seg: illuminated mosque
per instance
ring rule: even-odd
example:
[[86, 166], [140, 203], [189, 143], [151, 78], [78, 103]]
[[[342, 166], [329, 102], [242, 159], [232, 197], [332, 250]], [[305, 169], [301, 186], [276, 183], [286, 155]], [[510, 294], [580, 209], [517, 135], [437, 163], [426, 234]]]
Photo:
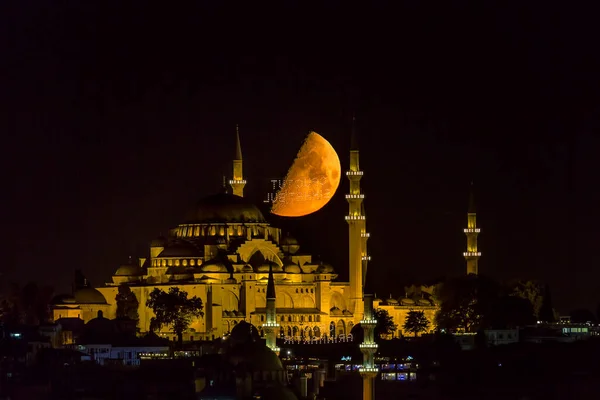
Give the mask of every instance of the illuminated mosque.
[[[100, 310], [106, 318], [115, 318], [117, 309], [115, 298], [120, 284], [129, 286], [139, 301], [139, 330], [148, 333], [153, 312], [146, 305], [150, 292], [156, 288], [166, 290], [176, 287], [202, 299], [205, 317], [193, 321], [183, 340], [208, 340], [227, 335], [238, 324], [244, 321], [270, 333], [276, 327], [278, 337], [307, 338], [323, 338], [349, 334], [353, 326], [363, 319], [363, 284], [370, 257], [367, 251], [368, 232], [366, 228], [364, 197], [360, 184], [363, 173], [359, 166], [359, 152], [354, 132], [350, 153], [350, 164], [346, 175], [349, 181], [349, 193], [345, 195], [349, 205], [349, 212], [345, 217], [349, 230], [349, 282], [338, 282], [334, 267], [300, 250], [298, 241], [270, 224], [259, 209], [244, 197], [245, 180], [239, 134], [236, 130], [236, 143], [232, 178], [229, 182], [230, 192], [226, 190], [200, 200], [184, 222], [171, 229], [167, 237], [158, 237], [150, 242], [149, 257], [117, 267], [111, 282], [95, 288], [86, 283], [75, 289], [72, 294], [57, 297], [52, 307], [54, 320], [65, 318], [79, 318], [87, 322], [97, 316]], [[403, 298], [373, 299], [374, 307], [387, 310], [398, 325], [397, 335], [401, 334], [406, 314], [412, 310], [422, 310], [432, 323], [437, 308], [435, 287], [413, 287]], [[467, 230], [468, 245], [465, 257], [471, 273], [477, 273], [477, 232], [474, 210], [470, 206]], [[268, 299], [268, 282], [271, 269], [274, 282], [275, 299]], [[267, 311], [268, 300], [275, 301], [275, 314]], [[162, 335], [175, 338], [168, 328], [163, 328]]]

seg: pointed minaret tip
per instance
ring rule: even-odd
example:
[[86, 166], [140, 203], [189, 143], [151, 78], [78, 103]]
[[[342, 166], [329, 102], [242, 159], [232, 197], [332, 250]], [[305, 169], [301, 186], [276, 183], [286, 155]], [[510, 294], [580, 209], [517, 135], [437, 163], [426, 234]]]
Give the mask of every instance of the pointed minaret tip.
[[474, 184], [472, 180], [471, 182], [469, 196], [468, 213], [475, 213], [476, 211], [474, 193]]
[[266, 297], [268, 299], [274, 299], [276, 298], [274, 281], [273, 275], [272, 264], [270, 264], [269, 269]]
[[235, 160], [242, 160], [242, 155], [240, 138], [239, 133], [239, 125], [236, 124], [236, 141], [235, 156]]
[[350, 148], [351, 152], [353, 150], [357, 151], [358, 149], [358, 135], [356, 129], [356, 118], [354, 114], [353, 114], [352, 118], [351, 139], [351, 144]]

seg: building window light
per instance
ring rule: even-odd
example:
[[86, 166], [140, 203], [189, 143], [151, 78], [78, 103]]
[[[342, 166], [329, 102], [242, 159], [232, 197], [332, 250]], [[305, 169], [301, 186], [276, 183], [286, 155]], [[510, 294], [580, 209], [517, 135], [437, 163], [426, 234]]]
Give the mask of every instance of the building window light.
[[361, 233], [361, 237], [365, 238], [369, 238], [370, 236], [370, 234], [366, 232], [362, 232], [364, 233]]
[[345, 195], [346, 199], [364, 199], [364, 194], [347, 194]]
[[371, 257], [369, 256], [362, 256], [362, 260], [365, 261], [370, 261], [371, 259]]
[[465, 228], [464, 231], [466, 233], [478, 233], [480, 232], [480, 228]]
[[246, 180], [229, 180], [229, 183], [230, 185], [235, 184], [245, 184], [247, 183]]
[[344, 217], [346, 218], [344, 219], [349, 220], [365, 220], [365, 216], [359, 215], [348, 215]]
[[464, 252], [463, 255], [465, 257], [479, 257], [481, 256], [481, 252]]
[[363, 171], [347, 171], [346, 174], [348, 176], [361, 176], [363, 175]]

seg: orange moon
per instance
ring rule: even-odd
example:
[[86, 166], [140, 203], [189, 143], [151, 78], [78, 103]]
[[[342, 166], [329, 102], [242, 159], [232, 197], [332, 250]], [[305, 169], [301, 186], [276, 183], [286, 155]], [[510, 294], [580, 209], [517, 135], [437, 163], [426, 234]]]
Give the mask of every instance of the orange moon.
[[335, 150], [329, 142], [316, 132], [311, 132], [307, 136], [285, 178], [281, 188], [276, 195], [271, 212], [276, 215], [287, 217], [301, 217], [316, 212], [328, 203], [335, 193], [339, 185], [341, 176], [341, 166], [339, 158]]

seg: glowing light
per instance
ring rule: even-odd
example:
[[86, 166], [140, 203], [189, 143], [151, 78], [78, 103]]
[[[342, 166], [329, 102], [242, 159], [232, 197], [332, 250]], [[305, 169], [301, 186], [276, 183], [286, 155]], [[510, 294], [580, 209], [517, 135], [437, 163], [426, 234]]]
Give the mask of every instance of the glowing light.
[[370, 261], [371, 259], [371, 257], [369, 256], [362, 256], [362, 260], [365, 261]]
[[280, 327], [280, 325], [276, 322], [267, 322], [262, 325], [264, 327]]
[[479, 257], [481, 256], [481, 252], [464, 252], [463, 255], [465, 257]]
[[359, 368], [359, 372], [379, 372], [379, 371], [378, 367], [372, 367], [360, 366]]
[[288, 172], [281, 188], [276, 195], [273, 203], [272, 214], [287, 217], [301, 217], [318, 211], [329, 202], [335, 193], [339, 185], [341, 174], [341, 166], [339, 158], [335, 150], [327, 140], [315, 132], [310, 132]]
[[346, 194], [345, 197], [347, 199], [364, 199], [364, 194]]
[[231, 185], [232, 184], [245, 184], [248, 182], [245, 180], [229, 180], [229, 184]]
[[346, 174], [348, 176], [361, 176], [363, 175], [363, 171], [347, 171]]
[[362, 343], [358, 346], [361, 348], [370, 349], [374, 349], [378, 348], [378, 345], [375, 343]]
[[361, 237], [365, 238], [369, 238], [370, 237], [370, 233], [364, 232], [362, 234], [361, 232]]
[[365, 216], [359, 215], [349, 215], [344, 217], [346, 218], [344, 219], [349, 220], [365, 220]]
[[377, 324], [377, 320], [373, 319], [364, 319], [366, 320], [361, 320], [360, 323], [362, 325], [375, 325]]
[[464, 231], [466, 233], [478, 233], [480, 232], [480, 228], [465, 228]]

